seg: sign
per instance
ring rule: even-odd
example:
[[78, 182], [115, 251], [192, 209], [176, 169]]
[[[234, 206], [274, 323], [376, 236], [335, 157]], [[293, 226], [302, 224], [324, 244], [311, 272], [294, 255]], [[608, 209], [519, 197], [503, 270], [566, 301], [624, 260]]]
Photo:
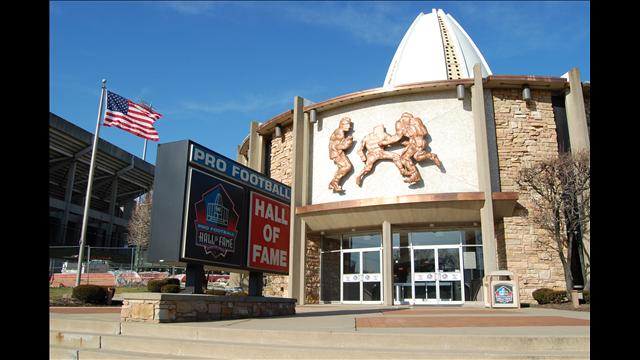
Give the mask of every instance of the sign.
[[247, 218], [244, 213], [245, 205], [245, 193], [242, 187], [227, 182], [196, 169], [190, 169], [187, 219], [185, 227], [185, 237], [183, 241], [183, 257], [187, 259], [216, 262], [216, 264], [237, 267], [244, 267], [245, 244], [243, 240], [246, 236], [247, 230]]
[[257, 172], [196, 144], [191, 144], [190, 161], [197, 164], [205, 167], [209, 170], [231, 178], [247, 186], [254, 188], [258, 191], [272, 195], [287, 203], [291, 201], [291, 191], [289, 187], [269, 178]]
[[287, 273], [289, 265], [289, 240], [290, 234], [289, 230], [290, 208], [288, 205], [283, 203], [259, 194], [255, 192], [251, 192], [250, 211], [250, 234], [249, 234], [247, 266], [252, 269], [278, 273]]
[[506, 285], [495, 285], [494, 288], [494, 303], [499, 304], [513, 304], [514, 302], [513, 290], [512, 286]]
[[147, 256], [149, 261], [175, 265], [194, 263], [222, 268], [257, 271], [281, 274], [288, 274], [289, 264], [289, 232], [291, 188], [258, 172], [189, 140], [183, 140], [159, 145], [155, 171], [152, 219], [151, 240]]

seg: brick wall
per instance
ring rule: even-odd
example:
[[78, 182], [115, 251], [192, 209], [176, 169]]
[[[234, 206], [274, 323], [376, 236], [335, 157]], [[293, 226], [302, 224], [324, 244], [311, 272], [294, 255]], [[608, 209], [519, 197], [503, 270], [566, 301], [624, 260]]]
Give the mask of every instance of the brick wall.
[[[283, 128], [283, 136], [279, 138], [273, 138], [271, 144], [271, 177], [276, 180], [290, 186], [292, 182], [292, 161], [293, 139], [293, 131], [292, 126]], [[283, 297], [287, 295], [288, 285], [288, 277], [281, 275], [267, 275], [265, 285], [263, 289], [263, 296], [272, 296]]]
[[[551, 101], [551, 93], [547, 91], [532, 90], [532, 99], [528, 102], [522, 101], [521, 89], [492, 89], [496, 128], [501, 188], [503, 192], [519, 191], [515, 181], [520, 170], [525, 164], [539, 161], [558, 154], [556, 129]], [[530, 294], [535, 290], [542, 287], [557, 288], [565, 288], [563, 269], [557, 254], [554, 250], [541, 245], [537, 240], [549, 238], [545, 231], [534, 226], [526, 216], [526, 209], [530, 206], [528, 193], [520, 192], [518, 203], [523, 207], [515, 215], [497, 223], [495, 229], [496, 233], [498, 262], [501, 269], [506, 269], [517, 273], [520, 278], [520, 298], [522, 302], [535, 302]]]

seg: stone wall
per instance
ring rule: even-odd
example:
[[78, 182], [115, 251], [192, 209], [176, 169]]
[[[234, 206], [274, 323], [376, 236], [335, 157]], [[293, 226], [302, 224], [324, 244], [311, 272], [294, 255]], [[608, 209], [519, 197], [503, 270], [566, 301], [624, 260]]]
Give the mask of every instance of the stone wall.
[[527, 209], [530, 205], [528, 193], [519, 191], [516, 179], [521, 168], [525, 165], [558, 155], [557, 138], [550, 91], [532, 90], [532, 99], [528, 102], [522, 101], [522, 89], [492, 89], [497, 138], [501, 188], [502, 192], [520, 192], [518, 203], [522, 208], [513, 216], [496, 223], [497, 253], [500, 268], [515, 272], [520, 276], [520, 301], [526, 303], [534, 302], [531, 292], [542, 287], [564, 289], [565, 285], [562, 266], [556, 251], [542, 245], [540, 241], [551, 240], [545, 231], [536, 227], [526, 216]]
[[292, 126], [289, 126], [282, 129], [283, 136], [279, 138], [273, 138], [271, 142], [271, 178], [281, 182], [291, 187], [292, 182], [293, 132]]
[[306, 244], [305, 257], [305, 304], [318, 304], [320, 295], [320, 253], [321, 241], [320, 237], [312, 237], [308, 236]]
[[295, 299], [271, 299], [259, 297], [237, 296], [219, 296], [195, 294], [133, 293], [123, 294], [124, 299], [121, 311], [121, 322], [145, 322], [160, 323], [206, 321], [264, 317], [291, 315], [295, 315]]
[[[292, 167], [293, 133], [292, 125], [282, 129], [283, 136], [280, 138], [273, 138], [271, 142], [271, 178], [281, 182], [289, 186], [292, 184]], [[288, 286], [288, 276], [282, 275], [266, 275], [265, 284], [263, 288], [263, 296], [273, 296], [282, 297], [287, 296]]]

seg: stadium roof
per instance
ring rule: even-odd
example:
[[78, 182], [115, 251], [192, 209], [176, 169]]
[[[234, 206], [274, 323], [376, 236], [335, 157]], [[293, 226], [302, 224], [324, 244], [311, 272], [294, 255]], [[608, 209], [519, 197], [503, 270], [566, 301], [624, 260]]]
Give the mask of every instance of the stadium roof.
[[[112, 195], [112, 187], [117, 177], [116, 207], [120, 207], [151, 190], [154, 178], [154, 166], [138, 157], [99, 138], [95, 172], [93, 182], [91, 208], [108, 214]], [[93, 134], [50, 112], [49, 127], [49, 193], [50, 199], [64, 201], [68, 175], [74, 160], [77, 162], [74, 182], [71, 203], [82, 206], [84, 202], [91, 159], [91, 154], [93, 139]]]

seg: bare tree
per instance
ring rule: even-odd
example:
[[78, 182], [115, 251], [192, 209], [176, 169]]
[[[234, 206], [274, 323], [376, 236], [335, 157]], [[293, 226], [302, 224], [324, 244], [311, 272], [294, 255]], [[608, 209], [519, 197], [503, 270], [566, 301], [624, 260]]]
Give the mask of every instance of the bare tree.
[[[582, 241], [583, 237], [588, 235], [590, 219], [590, 158], [588, 150], [582, 152], [562, 154], [558, 157], [539, 162], [521, 169], [517, 182], [521, 189], [525, 191], [530, 195], [530, 208], [529, 215], [533, 223], [548, 233], [551, 237], [551, 241], [547, 238], [538, 238], [539, 245], [556, 251], [563, 266], [567, 295], [570, 301], [574, 281], [571, 269], [574, 241]], [[583, 273], [588, 274], [590, 270], [590, 262], [586, 253], [586, 258], [583, 262]]]
[[135, 263], [137, 268], [140, 260], [139, 251], [147, 249], [150, 239], [151, 219], [152, 197], [151, 191], [144, 196], [142, 201], [136, 204], [128, 224], [128, 244], [136, 246], [136, 259]]

